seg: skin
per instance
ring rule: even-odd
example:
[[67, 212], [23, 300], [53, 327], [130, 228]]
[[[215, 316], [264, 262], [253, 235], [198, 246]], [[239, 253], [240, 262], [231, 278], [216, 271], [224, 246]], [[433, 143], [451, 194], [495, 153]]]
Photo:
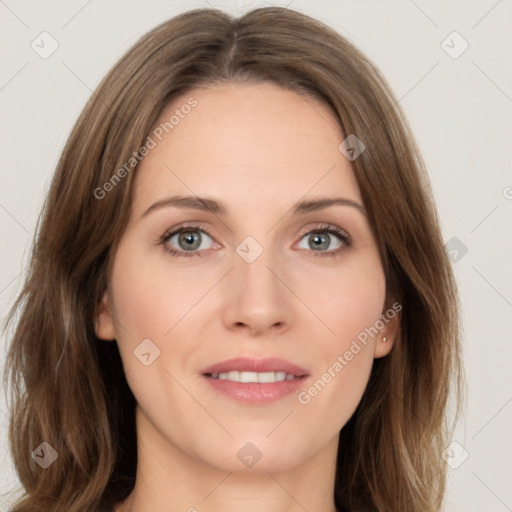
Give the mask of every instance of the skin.
[[[300, 200], [337, 196], [364, 204], [350, 162], [337, 148], [345, 138], [332, 112], [322, 104], [269, 83], [227, 84], [190, 91], [167, 106], [157, 124], [164, 122], [193, 95], [199, 104], [145, 157], [137, 171], [131, 217], [116, 252], [108, 290], [96, 321], [96, 335], [103, 340], [117, 339], [127, 379], [137, 401], [138, 468], [135, 487], [130, 496], [116, 507], [116, 512], [191, 511], [334, 511], [333, 494], [338, 433], [356, 409], [366, 386], [374, 359], [389, 354], [398, 323], [398, 315], [386, 324], [308, 404], [300, 404], [295, 393], [270, 404], [242, 404], [215, 391], [201, 375], [201, 368], [236, 356], [279, 357], [303, 367], [310, 373], [300, 390], [307, 390], [350, 346], [359, 333], [374, 324], [393, 302], [386, 295], [386, 283], [377, 247], [365, 214], [350, 205], [335, 206], [303, 214], [291, 215], [291, 206]], [[200, 257], [173, 257], [158, 240], [171, 229], [193, 221], [201, 222], [212, 236], [201, 233]], [[168, 206], [143, 214], [154, 202], [178, 194], [214, 198], [225, 203], [227, 215]], [[354, 242], [335, 257], [321, 256], [345, 244], [335, 235], [324, 234], [327, 244], [318, 250], [309, 233], [321, 223], [347, 230]], [[160, 356], [146, 367], [133, 353], [143, 339], [149, 339], [160, 349]], [[249, 235], [262, 247], [263, 253], [250, 264], [237, 254], [236, 247]], [[245, 467], [236, 454], [248, 441], [254, 444], [263, 456], [252, 468]], [[174, 236], [166, 245], [186, 253], [187, 243]]]

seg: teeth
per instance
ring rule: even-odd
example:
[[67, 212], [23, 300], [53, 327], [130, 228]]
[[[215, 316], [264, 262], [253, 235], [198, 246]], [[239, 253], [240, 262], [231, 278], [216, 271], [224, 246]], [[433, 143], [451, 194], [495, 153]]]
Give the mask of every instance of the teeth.
[[232, 371], [228, 372], [222, 372], [217, 374], [215, 373], [210, 376], [213, 378], [223, 380], [228, 380], [236, 382], [249, 383], [270, 383], [295, 379], [294, 375], [283, 372], [260, 372], [238, 371]]
[[285, 379], [281, 379], [281, 374], [284, 372], [261, 372], [263, 373], [255, 374], [255, 377], [257, 377], [257, 381], [261, 383], [269, 383], [274, 382], [277, 380], [283, 380]]

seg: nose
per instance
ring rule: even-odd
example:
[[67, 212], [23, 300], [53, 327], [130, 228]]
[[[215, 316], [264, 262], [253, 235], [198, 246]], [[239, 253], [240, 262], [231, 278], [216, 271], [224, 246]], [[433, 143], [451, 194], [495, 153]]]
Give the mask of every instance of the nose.
[[290, 288], [290, 279], [282, 265], [278, 265], [275, 259], [270, 258], [270, 251], [264, 251], [253, 263], [248, 263], [235, 254], [234, 267], [228, 275], [224, 285], [226, 289], [223, 316], [223, 321], [226, 328], [233, 331], [245, 331], [252, 336], [257, 336], [282, 332], [290, 328], [294, 320], [293, 305], [294, 295]]

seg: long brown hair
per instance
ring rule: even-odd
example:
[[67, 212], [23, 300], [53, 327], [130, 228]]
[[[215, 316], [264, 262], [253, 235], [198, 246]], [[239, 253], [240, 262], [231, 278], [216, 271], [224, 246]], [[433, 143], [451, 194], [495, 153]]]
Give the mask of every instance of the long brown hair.
[[[144, 144], [162, 109], [176, 97], [198, 87], [224, 82], [269, 81], [329, 105], [346, 136], [354, 133], [367, 148], [352, 164], [382, 259], [389, 295], [403, 305], [398, 336], [389, 356], [375, 360], [369, 383], [357, 410], [340, 432], [334, 499], [337, 510], [349, 511], [361, 506], [378, 511], [436, 512], [441, 509], [445, 487], [445, 467], [441, 454], [448, 440], [447, 406], [451, 390], [460, 391], [459, 302], [451, 266], [445, 252], [438, 219], [425, 167], [407, 122], [392, 91], [374, 64], [345, 38], [322, 23], [294, 10], [272, 7], [255, 9], [238, 18], [214, 9], [190, 10], [154, 28], [137, 42], [104, 78], [77, 120], [61, 156], [39, 221], [25, 284], [10, 313], [7, 326], [16, 323], [8, 353], [5, 378], [11, 387], [9, 437], [13, 459], [24, 491], [12, 512], [91, 512], [124, 499], [133, 488], [137, 461], [133, 395], [126, 383], [116, 343], [96, 339], [93, 322], [107, 285], [112, 256], [128, 220], [136, 165], [125, 166]], [[30, 455], [44, 441], [58, 453], [57, 461], [43, 470]]]

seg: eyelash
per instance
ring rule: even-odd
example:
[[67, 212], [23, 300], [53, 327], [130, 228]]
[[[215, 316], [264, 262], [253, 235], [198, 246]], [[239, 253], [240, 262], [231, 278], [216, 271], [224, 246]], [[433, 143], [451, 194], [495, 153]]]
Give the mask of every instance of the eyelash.
[[[312, 229], [304, 233], [301, 237], [301, 239], [307, 235], [325, 233], [331, 234], [337, 236], [344, 245], [335, 250], [325, 251], [312, 251], [314, 257], [334, 257], [338, 256], [352, 245], [352, 238], [347, 232], [335, 226], [326, 224], [319, 224]], [[203, 251], [179, 251], [173, 248], [166, 246], [167, 242], [175, 235], [187, 231], [201, 231], [213, 239], [213, 237], [205, 226], [198, 224], [192, 224], [183, 226], [170, 232], [164, 233], [160, 238], [158, 243], [164, 246], [164, 250], [172, 256], [181, 257], [201, 257]]]

